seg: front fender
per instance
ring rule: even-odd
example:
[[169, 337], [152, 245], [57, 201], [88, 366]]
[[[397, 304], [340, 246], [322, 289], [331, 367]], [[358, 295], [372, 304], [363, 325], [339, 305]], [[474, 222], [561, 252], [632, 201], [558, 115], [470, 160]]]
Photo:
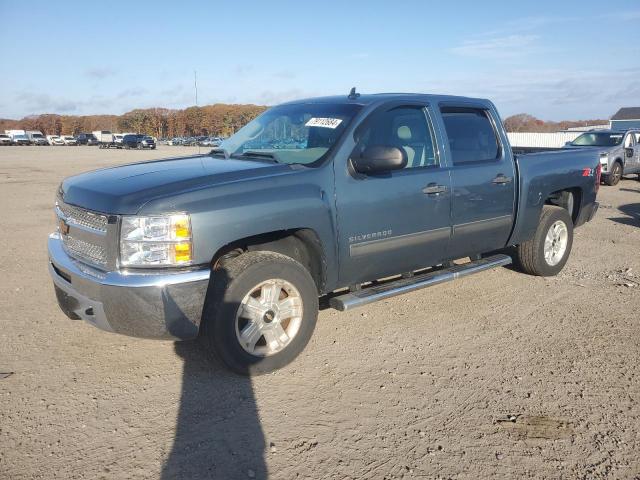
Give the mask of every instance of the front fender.
[[272, 176], [218, 185], [179, 194], [170, 198], [149, 202], [139, 214], [174, 211], [191, 214], [194, 263], [209, 264], [217, 252], [225, 246], [245, 238], [273, 232], [306, 228], [314, 231], [321, 243], [325, 254], [326, 268], [326, 285], [334, 285], [338, 269], [335, 242], [337, 236], [334, 211], [332, 207], [333, 189], [332, 168], [306, 168]]

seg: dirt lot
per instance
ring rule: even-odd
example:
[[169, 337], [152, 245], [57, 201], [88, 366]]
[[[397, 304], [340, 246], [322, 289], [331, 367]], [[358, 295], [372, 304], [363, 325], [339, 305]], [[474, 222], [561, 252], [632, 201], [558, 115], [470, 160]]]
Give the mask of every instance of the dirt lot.
[[205, 361], [196, 345], [134, 339], [102, 332], [83, 323], [67, 319], [57, 308], [47, 270], [46, 237], [54, 227], [53, 203], [56, 187], [64, 176], [106, 165], [185, 153], [196, 149], [165, 147], [153, 152], [105, 151], [90, 147], [0, 147], [0, 273], [0, 372], [15, 372], [0, 381], [0, 479], [134, 478], [336, 478], [640, 478], [640, 182], [628, 178], [615, 187], [602, 187], [599, 199], [602, 206], [595, 220], [577, 231], [571, 260], [559, 277], [543, 279], [501, 269], [393, 299], [346, 314], [323, 310], [312, 343], [295, 363], [280, 372], [250, 380], [234, 376]]

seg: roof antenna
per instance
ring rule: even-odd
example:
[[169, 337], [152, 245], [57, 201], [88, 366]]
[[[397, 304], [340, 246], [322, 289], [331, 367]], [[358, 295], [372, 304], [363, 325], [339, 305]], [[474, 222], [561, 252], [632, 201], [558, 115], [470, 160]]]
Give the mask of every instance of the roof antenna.
[[348, 100], [349, 99], [353, 100], [358, 98], [359, 96], [360, 98], [360, 93], [357, 93], [356, 91], [356, 87], [352, 87], [348, 96]]

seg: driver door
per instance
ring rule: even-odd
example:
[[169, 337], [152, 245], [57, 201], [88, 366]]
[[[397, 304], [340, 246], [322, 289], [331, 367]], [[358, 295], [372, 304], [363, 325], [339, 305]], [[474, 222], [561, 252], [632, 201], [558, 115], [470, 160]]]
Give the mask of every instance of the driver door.
[[392, 106], [384, 106], [373, 112], [356, 131], [356, 146], [351, 156], [358, 155], [370, 146], [394, 146], [405, 152], [408, 162], [404, 169], [366, 175], [355, 172], [346, 163], [342, 172], [336, 164], [336, 195], [341, 285], [347, 285], [364, 282], [437, 264], [446, 259], [451, 233], [450, 211], [451, 207], [451, 182], [449, 169], [441, 162], [436, 134], [427, 104], [407, 104]]

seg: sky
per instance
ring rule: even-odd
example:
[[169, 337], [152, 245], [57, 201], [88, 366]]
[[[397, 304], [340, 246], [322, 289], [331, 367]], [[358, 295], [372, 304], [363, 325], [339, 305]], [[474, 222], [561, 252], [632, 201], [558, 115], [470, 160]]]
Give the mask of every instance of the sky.
[[0, 0], [0, 42], [3, 56], [0, 65], [0, 118], [17, 118], [40, 113], [74, 114], [120, 114], [133, 109], [152, 107], [183, 108], [195, 104], [194, 74], [197, 70], [198, 104], [227, 103], [251, 103], [271, 105], [284, 101], [321, 95], [346, 94], [353, 85], [362, 93], [391, 92], [439, 93], [491, 98], [504, 117], [525, 112], [546, 120], [608, 118], [623, 106], [640, 106], [640, 0], [526, 1], [336, 1], [332, 0], [210, 1], [32, 1]]

